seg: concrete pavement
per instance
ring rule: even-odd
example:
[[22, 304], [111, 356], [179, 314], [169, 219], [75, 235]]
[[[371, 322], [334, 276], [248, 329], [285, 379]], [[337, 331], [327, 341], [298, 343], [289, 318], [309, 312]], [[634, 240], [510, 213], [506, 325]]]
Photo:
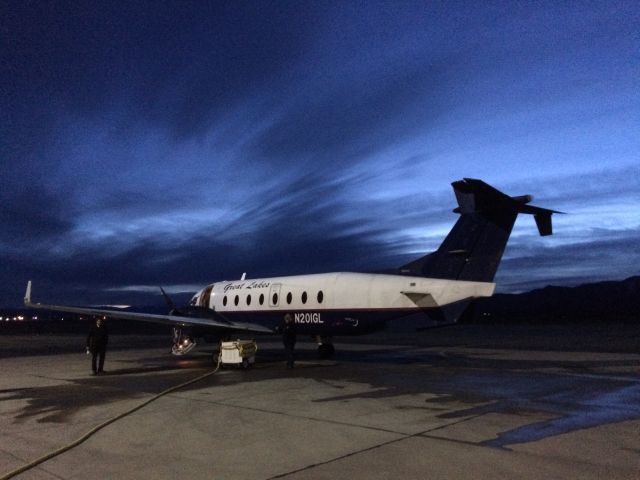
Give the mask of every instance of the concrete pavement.
[[[167, 395], [102, 430], [81, 445], [15, 478], [25, 479], [138, 478], [245, 479], [461, 478], [608, 478], [637, 479], [640, 471], [640, 355], [631, 353], [573, 352], [444, 346], [339, 344], [335, 360], [317, 360], [313, 344], [300, 344], [296, 369], [285, 370], [279, 343], [262, 342], [255, 367], [247, 371], [227, 367], [211, 377]], [[210, 357], [204, 353], [182, 358], [171, 357], [167, 348], [135, 348], [109, 351], [105, 376], [89, 376], [89, 360], [80, 353], [1, 358], [0, 369], [0, 476], [79, 437], [94, 426], [169, 387], [211, 370]]]

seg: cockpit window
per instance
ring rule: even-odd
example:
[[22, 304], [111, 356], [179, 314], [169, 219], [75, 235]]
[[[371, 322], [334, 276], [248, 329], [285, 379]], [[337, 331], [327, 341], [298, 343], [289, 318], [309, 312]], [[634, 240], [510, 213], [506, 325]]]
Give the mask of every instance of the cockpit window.
[[214, 287], [214, 285], [213, 284], [206, 287], [203, 292], [200, 299], [200, 306], [204, 307], [209, 308], [211, 294]]

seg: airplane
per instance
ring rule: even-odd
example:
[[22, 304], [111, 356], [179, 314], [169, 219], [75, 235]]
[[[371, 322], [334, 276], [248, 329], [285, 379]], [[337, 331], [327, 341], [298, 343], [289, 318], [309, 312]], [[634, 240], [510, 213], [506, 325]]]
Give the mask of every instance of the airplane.
[[476, 298], [492, 296], [495, 289], [494, 278], [517, 216], [521, 213], [533, 215], [540, 235], [552, 235], [551, 214], [563, 212], [528, 205], [533, 199], [532, 195], [509, 196], [480, 180], [466, 178], [451, 183], [459, 206], [452, 211], [459, 214], [459, 218], [438, 249], [398, 268], [380, 273], [363, 273], [341, 272], [249, 279], [244, 273], [241, 279], [212, 283], [197, 291], [186, 306], [177, 308], [162, 289], [170, 310], [167, 315], [140, 313], [107, 309], [33, 303], [31, 299], [31, 280], [27, 285], [24, 303], [29, 308], [93, 315], [121, 319], [169, 324], [173, 327], [173, 343], [171, 351], [174, 355], [184, 355], [195, 347], [199, 338], [210, 336], [220, 338], [240, 334], [275, 334], [287, 313], [293, 317], [298, 334], [312, 336], [318, 340], [318, 351], [322, 359], [334, 354], [333, 337], [365, 334], [403, 323], [416, 330], [431, 326], [454, 324]]

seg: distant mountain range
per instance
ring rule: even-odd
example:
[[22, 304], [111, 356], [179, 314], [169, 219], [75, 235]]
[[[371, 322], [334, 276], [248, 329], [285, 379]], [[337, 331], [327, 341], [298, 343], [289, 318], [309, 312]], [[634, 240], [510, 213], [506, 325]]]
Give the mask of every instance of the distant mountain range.
[[549, 323], [560, 323], [629, 322], [640, 322], [640, 276], [634, 276], [621, 281], [606, 281], [571, 287], [550, 286], [519, 294], [497, 294], [492, 297], [480, 299], [466, 320], [474, 323], [495, 322], [519, 323], [526, 322]]

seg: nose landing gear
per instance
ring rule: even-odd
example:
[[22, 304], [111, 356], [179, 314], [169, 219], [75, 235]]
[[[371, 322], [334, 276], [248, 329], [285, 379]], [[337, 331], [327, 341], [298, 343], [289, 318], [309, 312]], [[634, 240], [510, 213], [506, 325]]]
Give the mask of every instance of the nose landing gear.
[[190, 351], [196, 346], [196, 342], [189, 332], [188, 332], [176, 327], [173, 330], [173, 343], [171, 351], [172, 355], [180, 356], [184, 355]]

